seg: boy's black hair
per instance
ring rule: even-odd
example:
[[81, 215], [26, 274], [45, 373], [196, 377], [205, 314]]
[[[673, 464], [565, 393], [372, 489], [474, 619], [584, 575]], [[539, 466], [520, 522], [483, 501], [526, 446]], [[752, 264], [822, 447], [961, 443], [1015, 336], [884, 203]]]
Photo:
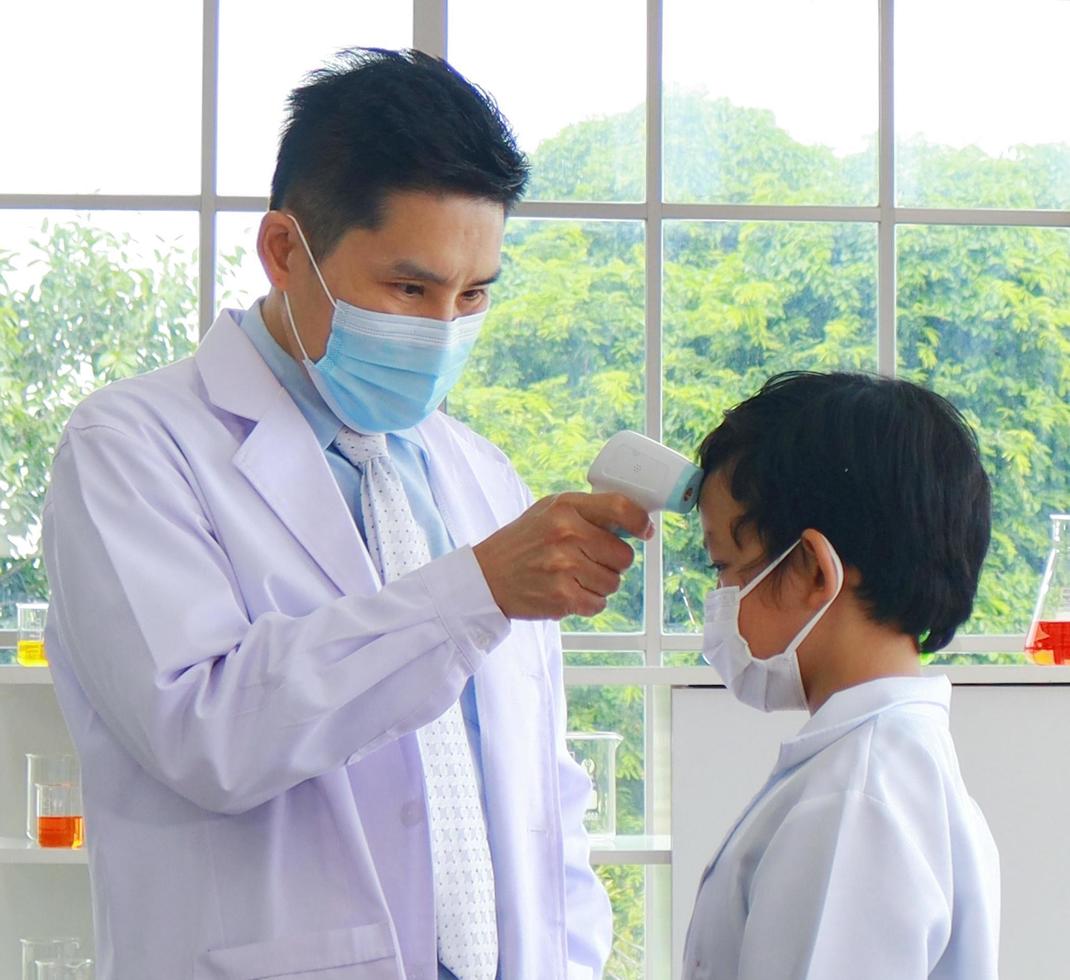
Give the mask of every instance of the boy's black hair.
[[490, 95], [473, 85], [442, 60], [414, 50], [398, 51], [355, 47], [338, 52], [334, 64], [308, 74], [306, 82], [291, 93], [271, 188], [270, 209], [288, 208], [298, 216], [316, 259], [326, 256], [350, 228], [376, 228], [383, 217], [383, 200], [392, 190], [454, 193], [502, 203], [507, 214], [523, 194], [530, 169], [507, 123]]
[[754, 528], [768, 558], [785, 551], [807, 527], [822, 531], [847, 566], [854, 566], [862, 574], [858, 594], [873, 619], [915, 637], [924, 653], [942, 649], [970, 614], [990, 536], [990, 484], [980, 460], [976, 436], [958, 410], [944, 398], [912, 383], [862, 374], [789, 372], [770, 378], [756, 394], [727, 412], [721, 424], [703, 440], [698, 455], [706, 476], [723, 469], [732, 495], [744, 510], [732, 533], [747, 523]]

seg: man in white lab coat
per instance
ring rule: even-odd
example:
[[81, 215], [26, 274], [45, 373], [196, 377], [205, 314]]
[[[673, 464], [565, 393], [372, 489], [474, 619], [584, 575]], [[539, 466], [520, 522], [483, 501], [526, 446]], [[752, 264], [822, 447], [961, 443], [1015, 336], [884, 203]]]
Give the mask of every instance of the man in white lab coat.
[[75, 411], [57, 450], [43, 523], [52, 601], [47, 640], [58, 698], [81, 760], [100, 980], [269, 977], [545, 980], [601, 976], [612, 933], [608, 899], [590, 868], [582, 818], [590, 784], [565, 751], [559, 617], [599, 612], [633, 555], [608, 527], [650, 536], [648, 516], [618, 495], [568, 494], [534, 504], [502, 453], [435, 408], [462, 368], [498, 275], [504, 219], [526, 184], [526, 164], [492, 102], [443, 63], [415, 53], [352, 51], [294, 93], [258, 246], [271, 291], [248, 311], [223, 311], [191, 359], [95, 393]]

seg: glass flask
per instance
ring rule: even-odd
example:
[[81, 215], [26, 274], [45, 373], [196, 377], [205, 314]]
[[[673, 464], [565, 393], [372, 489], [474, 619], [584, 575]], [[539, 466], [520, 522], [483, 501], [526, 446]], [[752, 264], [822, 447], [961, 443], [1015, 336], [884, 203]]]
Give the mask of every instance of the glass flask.
[[615, 757], [618, 746], [624, 740], [619, 734], [611, 732], [568, 732], [566, 738], [569, 750], [576, 761], [584, 768], [591, 780], [592, 787], [584, 817], [585, 827], [591, 839], [604, 842], [611, 841], [616, 833], [616, 788]]
[[1051, 514], [1052, 530], [1052, 543], [1026, 642], [1026, 653], [1034, 663], [1046, 665], [1070, 664], [1070, 514]]

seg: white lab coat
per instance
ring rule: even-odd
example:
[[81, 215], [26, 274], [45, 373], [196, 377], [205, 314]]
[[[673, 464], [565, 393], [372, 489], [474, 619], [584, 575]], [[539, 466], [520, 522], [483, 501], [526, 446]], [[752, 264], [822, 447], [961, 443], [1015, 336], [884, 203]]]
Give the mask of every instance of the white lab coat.
[[76, 409], [57, 451], [44, 517], [46, 558], [53, 595], [47, 642], [60, 704], [82, 763], [99, 980], [237, 980], [266, 977], [362, 980], [429, 980], [438, 974], [426, 801], [415, 730], [443, 712], [474, 674], [490, 842], [495, 865], [502, 980], [600, 977], [612, 929], [607, 897], [591, 870], [582, 819], [590, 781], [567, 754], [559, 630], [551, 623], [508, 622], [497, 609], [469, 547], [521, 513], [530, 499], [502, 453], [458, 423], [436, 412], [419, 430], [429, 453], [429, 483], [458, 550], [383, 588], [317, 441], [299, 410], [230, 315], [223, 313], [191, 359], [97, 392]]
[[736, 824], [702, 878], [686, 942], [683, 976], [688, 980], [990, 980], [998, 976], [999, 886], [998, 854], [984, 818], [963, 785], [948, 725], [950, 686], [946, 678], [885, 678], [839, 692], [817, 711], [797, 737], [784, 741], [772, 776]]

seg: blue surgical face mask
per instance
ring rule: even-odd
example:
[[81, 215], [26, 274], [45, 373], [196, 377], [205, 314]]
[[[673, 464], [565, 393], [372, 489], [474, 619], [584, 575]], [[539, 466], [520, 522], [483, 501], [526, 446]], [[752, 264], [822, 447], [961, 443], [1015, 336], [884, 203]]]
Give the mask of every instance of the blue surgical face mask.
[[345, 425], [364, 433], [393, 432], [409, 428], [425, 420], [439, 406], [462, 373], [488, 310], [449, 321], [377, 312], [356, 307], [331, 296], [296, 218], [292, 219], [321, 285], [334, 308], [326, 351], [317, 363], [310, 359], [296, 329], [287, 292], [282, 293], [290, 324], [310, 378], [328, 406]]

